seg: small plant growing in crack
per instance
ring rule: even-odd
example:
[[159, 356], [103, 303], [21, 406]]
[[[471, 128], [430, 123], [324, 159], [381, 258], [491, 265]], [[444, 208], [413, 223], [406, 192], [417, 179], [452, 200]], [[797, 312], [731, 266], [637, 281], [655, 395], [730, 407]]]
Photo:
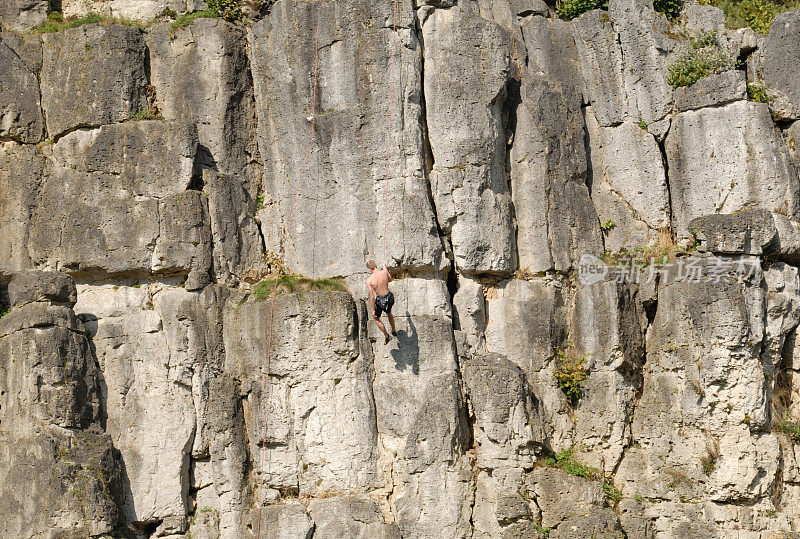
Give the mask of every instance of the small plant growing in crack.
[[571, 343], [567, 349], [555, 348], [557, 355], [556, 362], [557, 364], [553, 374], [558, 387], [563, 391], [568, 402], [573, 405], [578, 401], [582, 394], [583, 390], [583, 386], [588, 376], [588, 369], [586, 365], [586, 359], [589, 355], [576, 355], [573, 350]]

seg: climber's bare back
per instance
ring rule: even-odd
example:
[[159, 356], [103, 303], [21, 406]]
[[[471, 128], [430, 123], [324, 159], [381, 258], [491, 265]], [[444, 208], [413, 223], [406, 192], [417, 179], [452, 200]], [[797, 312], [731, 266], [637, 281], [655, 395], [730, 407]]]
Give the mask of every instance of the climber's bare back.
[[374, 292], [376, 296], [382, 296], [389, 293], [389, 287], [390, 275], [387, 269], [384, 268], [379, 270], [374, 271], [367, 280], [367, 284]]

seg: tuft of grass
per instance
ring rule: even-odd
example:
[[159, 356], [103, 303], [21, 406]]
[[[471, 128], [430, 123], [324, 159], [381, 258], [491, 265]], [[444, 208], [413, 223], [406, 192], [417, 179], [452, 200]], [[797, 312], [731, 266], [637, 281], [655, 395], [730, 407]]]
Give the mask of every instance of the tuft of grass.
[[716, 463], [720, 455], [719, 447], [717, 442], [714, 442], [713, 446], [708, 446], [705, 456], [700, 457], [701, 466], [704, 474], [710, 476], [716, 467]]
[[170, 35], [174, 36], [178, 29], [187, 27], [191, 25], [199, 18], [219, 18], [217, 11], [210, 9], [205, 9], [207, 10], [184, 14], [176, 18], [170, 25]]
[[556, 4], [556, 13], [559, 18], [566, 20], [571, 20], [588, 11], [595, 9], [608, 10], [608, 0], [558, 0]]
[[60, 12], [54, 11], [48, 15], [48, 20], [44, 22], [30, 31], [31, 34], [41, 34], [61, 32], [65, 30], [78, 27], [89, 24], [102, 24], [106, 25], [115, 24], [145, 29], [146, 25], [138, 21], [124, 18], [116, 18], [104, 16], [95, 12], [90, 12], [81, 17], [74, 17], [64, 18]]
[[689, 47], [669, 68], [668, 83], [674, 88], [689, 86], [701, 79], [708, 76], [736, 68], [736, 60], [729, 56], [716, 42], [716, 33], [712, 31], [698, 34], [690, 39]]
[[800, 422], [792, 421], [790, 417], [787, 413], [778, 423], [774, 430], [785, 435], [794, 443], [800, 443]]
[[0, 318], [1, 318], [8, 314], [10, 311], [11, 310], [9, 306], [1, 306], [0, 309]]
[[307, 291], [345, 291], [347, 290], [342, 280], [336, 278], [318, 279], [311, 279], [304, 277], [293, 275], [282, 275], [275, 278], [262, 281], [256, 285], [253, 290], [254, 298], [258, 301], [264, 300], [272, 296], [274, 290], [277, 297], [279, 295], [297, 293]]
[[599, 469], [589, 466], [577, 460], [574, 454], [574, 448], [569, 449], [564, 449], [545, 461], [546, 465], [556, 467], [570, 475], [587, 479], [593, 481], [601, 481], [606, 501], [609, 506], [614, 507], [623, 499], [623, 492], [614, 484], [613, 477], [604, 475]]

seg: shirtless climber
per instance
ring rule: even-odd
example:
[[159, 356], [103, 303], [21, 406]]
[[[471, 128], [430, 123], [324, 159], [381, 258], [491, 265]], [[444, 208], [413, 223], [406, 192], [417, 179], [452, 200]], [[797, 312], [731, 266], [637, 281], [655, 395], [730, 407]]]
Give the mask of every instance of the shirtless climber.
[[392, 330], [392, 335], [397, 336], [394, 317], [391, 312], [392, 307], [394, 303], [394, 297], [388, 286], [389, 282], [393, 279], [384, 262], [382, 269], [379, 270], [374, 260], [370, 260], [365, 264], [371, 273], [370, 277], [365, 281], [369, 291], [370, 303], [374, 320], [385, 337], [385, 344], [388, 344], [391, 338], [387, 332], [386, 328], [380, 319], [382, 312], [386, 311]]

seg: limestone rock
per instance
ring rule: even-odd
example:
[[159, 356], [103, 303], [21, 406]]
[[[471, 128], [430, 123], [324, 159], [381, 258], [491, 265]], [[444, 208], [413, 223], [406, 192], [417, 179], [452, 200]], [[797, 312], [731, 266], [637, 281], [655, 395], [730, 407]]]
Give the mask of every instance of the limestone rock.
[[[386, 259], [388, 265], [438, 271], [446, 264], [429, 191], [422, 98], [422, 45], [412, 26], [411, 1], [398, 3], [398, 32], [391, 32], [392, 5], [348, 0], [348, 4], [314, 3], [292, 0], [275, 3], [269, 17], [255, 24], [249, 34], [254, 87], [259, 121], [259, 150], [265, 166], [263, 185], [264, 209], [258, 212], [267, 249], [283, 253], [291, 269], [310, 276], [348, 276], [363, 272], [364, 258]], [[307, 31], [320, 21], [317, 110], [311, 111], [315, 49], [314, 34]], [[392, 49], [391, 40], [395, 40], [395, 68], [392, 82], [392, 125], [388, 125], [389, 102], [387, 98]], [[387, 145], [375, 142], [385, 140], [391, 130], [387, 177]], [[309, 144], [312, 117], [314, 121], [315, 143]]]
[[28, 246], [30, 235], [29, 218], [40, 188], [45, 161], [44, 157], [33, 147], [27, 145], [21, 146], [14, 143], [0, 143], [0, 227], [4, 241], [0, 242], [0, 283], [7, 283], [15, 272], [33, 267]]
[[138, 28], [119, 25], [86, 25], [59, 33], [43, 34], [43, 62], [41, 71], [42, 105], [46, 118], [47, 132], [52, 139], [76, 127], [96, 126], [127, 120], [147, 107], [145, 86], [147, 82], [145, 70], [146, 56], [146, 46], [141, 32]]
[[577, 56], [571, 35], [561, 21], [553, 22], [537, 17], [536, 28], [526, 29], [525, 40], [529, 50], [537, 51], [528, 64], [529, 76], [522, 79], [520, 91], [521, 102], [516, 112], [516, 132], [510, 153], [512, 190], [518, 227], [519, 267], [532, 274], [553, 269], [568, 272], [584, 253], [599, 255], [603, 250], [596, 213], [586, 185], [587, 163], [583, 142], [585, 134], [581, 112], [581, 88], [573, 82], [578, 73]]
[[619, 124], [626, 118], [627, 108], [627, 97], [624, 84], [625, 78], [622, 52], [617, 41], [608, 13], [598, 10], [592, 10], [583, 14], [571, 23], [572, 30], [579, 55], [582, 75], [586, 85], [586, 99], [591, 105], [600, 126], [609, 126]]
[[601, 127], [594, 121], [594, 108], [587, 108], [585, 113], [590, 145], [592, 168], [592, 195], [600, 223], [614, 223], [608, 230], [604, 230], [606, 250], [612, 252], [639, 247], [653, 243], [659, 239], [659, 232], [667, 230], [670, 225], [670, 202], [665, 170], [660, 149], [654, 137], [645, 129], [631, 122], [625, 122], [615, 127]]
[[3, 28], [13, 31], [20, 32], [25, 32], [30, 30], [46, 20], [50, 7], [50, 2], [47, 0], [9, 0], [4, 2], [0, 9], [0, 23]]
[[214, 276], [217, 281], [232, 285], [237, 285], [245, 270], [257, 267], [262, 258], [263, 248], [259, 230], [254, 218], [257, 203], [248, 194], [245, 188], [236, 176], [222, 174], [206, 169], [203, 174], [203, 191], [207, 196], [213, 246], [213, 268]]
[[309, 516], [304, 505], [300, 503], [281, 504], [271, 505], [252, 511], [252, 530], [260, 530], [262, 536], [269, 539], [311, 539], [314, 532], [314, 523]]
[[[24, 143], [35, 143], [42, 139], [44, 126], [39, 95], [38, 67], [27, 59], [24, 52], [18, 54], [17, 49], [27, 46], [33, 47], [32, 40], [20, 38], [9, 33], [0, 33], [0, 77], [3, 81], [0, 91], [0, 140], [12, 139]], [[39, 46], [39, 57], [41, 57], [41, 46]], [[39, 59], [39, 68], [42, 60]]]
[[666, 152], [669, 171], [673, 213], [673, 227], [679, 239], [688, 237], [689, 222], [696, 217], [718, 213], [732, 213], [741, 209], [762, 208], [795, 217], [798, 212], [798, 197], [797, 174], [782, 140], [777, 138], [767, 105], [741, 101], [723, 106], [684, 112], [677, 115], [666, 141]]
[[[52, 147], [42, 183], [43, 190], [30, 214], [28, 233], [33, 235], [28, 249], [34, 264], [67, 269], [75, 273], [187, 275], [190, 290], [206, 285], [211, 264], [209, 219], [206, 199], [196, 191], [186, 191], [191, 182], [196, 143], [196, 133], [191, 125], [159, 121], [142, 121], [103, 127], [95, 130], [77, 131], [65, 136]], [[54, 218], [64, 224], [56, 230], [46, 225]]]
[[[760, 286], [760, 272], [749, 279], [736, 279], [735, 266], [719, 266], [720, 259], [699, 257], [685, 263], [697, 269], [671, 273], [660, 284], [655, 319], [648, 333], [648, 355], [643, 374], [643, 393], [633, 420], [633, 440], [637, 445], [626, 452], [616, 476], [626, 493], [637, 493], [642, 496], [672, 499], [706, 496], [713, 500], [728, 501], [752, 499], [769, 490], [775, 478], [777, 445], [774, 435], [763, 433], [768, 412], [764, 389], [765, 379], [762, 365], [758, 359], [765, 333], [763, 313], [765, 299]], [[687, 279], [686, 271], [694, 271], [699, 278]], [[679, 452], [669, 447], [682, 447]]]
[[763, 46], [763, 79], [772, 98], [771, 108], [780, 119], [800, 119], [800, 90], [798, 90], [798, 76], [793, 67], [793, 59], [800, 57], [800, 39], [797, 34], [800, 27], [800, 14], [795, 11], [779, 14], [775, 19], [771, 27], [769, 36]]
[[677, 88], [674, 96], [676, 109], [680, 112], [697, 109], [705, 107], [722, 105], [736, 101], [747, 100], [747, 89], [745, 75], [741, 70], [731, 70], [702, 78], [690, 86]]
[[[354, 302], [345, 292], [315, 292], [277, 297], [273, 308], [272, 301], [249, 301], [236, 308], [227, 310], [224, 319], [226, 371], [240, 380], [252, 456], [264, 452], [264, 468], [257, 468], [255, 474], [260, 484], [286, 491], [312, 494], [361, 492], [372, 487], [376, 480], [376, 439], [374, 403], [366, 358], [359, 354]], [[271, 411], [266, 433], [263, 424], [265, 398]], [[271, 377], [269, 395], [264, 394], [267, 374]], [[270, 328], [270, 312], [274, 307], [274, 327]], [[318, 339], [307, 339], [312, 334], [320, 335]]]
[[112, 17], [135, 20], [145, 22], [164, 15], [178, 15], [204, 9], [206, 3], [202, 0], [61, 0], [62, 14], [67, 17], [80, 17], [92, 12], [98, 13]]
[[315, 500], [310, 503], [308, 509], [315, 525], [314, 536], [324, 539], [330, 539], [344, 537], [350, 537], [356, 539], [399, 539], [400, 535], [396, 525], [385, 523], [377, 503], [364, 495], [358, 496], [338, 497]]
[[667, 84], [668, 67], [671, 53], [677, 48], [677, 41], [671, 37], [665, 16], [654, 11], [652, 3], [645, 0], [610, 0], [608, 14], [614, 29], [619, 36], [619, 43], [624, 62], [623, 73], [628, 106], [626, 115], [634, 121], [643, 120], [650, 125], [664, 118], [672, 107], [672, 88]]
[[167, 120], [193, 121], [196, 125], [199, 137], [199, 157], [202, 164], [224, 173], [239, 174], [249, 163], [258, 160], [255, 131], [255, 105], [246, 49], [246, 35], [241, 28], [220, 19], [201, 18], [185, 28], [172, 30], [169, 23], [158, 24], [147, 32], [146, 39], [150, 55], [150, 79], [156, 93], [156, 103]]
[[763, 255], [769, 252], [776, 239], [777, 231], [771, 213], [766, 210], [752, 210], [730, 215], [710, 215], [696, 218], [691, 221], [689, 227], [699, 242], [699, 250], [723, 254]]
[[76, 303], [77, 297], [74, 280], [64, 273], [56, 272], [36, 271], [35, 270], [18, 273], [9, 285], [8, 290], [9, 299], [12, 306], [20, 307], [33, 302], [46, 300], [56, 304], [60, 304], [72, 307]]
[[558, 526], [576, 512], [585, 511], [602, 507], [604, 499], [602, 488], [599, 482], [569, 475], [556, 468], [544, 466], [536, 469], [530, 478], [530, 483], [535, 494], [537, 503], [542, 511], [542, 518], [541, 523], [543, 527], [554, 527]]
[[[0, 520], [0, 532], [5, 536], [53, 535], [74, 534], [89, 536], [114, 533], [118, 528], [120, 513], [118, 504], [122, 489], [122, 474], [118, 454], [100, 427], [100, 377], [81, 326], [71, 308], [75, 293], [75, 284], [67, 275], [48, 272], [22, 272], [11, 283], [15, 307], [0, 322], [0, 441], [0, 505], [6, 517]], [[42, 323], [43, 316], [51, 323]]]
[[[467, 7], [458, 6], [447, 10], [435, 10], [423, 24], [422, 31], [425, 49], [425, 73], [424, 86], [427, 123], [434, 163], [431, 173], [431, 186], [440, 228], [451, 237], [456, 265], [463, 272], [512, 272], [516, 266], [509, 177], [505, 165], [507, 156], [502, 115], [509, 72], [510, 36], [498, 26], [476, 15]], [[465, 54], [462, 61], [454, 62], [453, 56]]]
[[171, 292], [160, 285], [140, 286], [83, 285], [79, 288], [76, 309], [87, 328], [96, 356], [104, 377], [104, 400], [107, 409], [106, 430], [121, 453], [130, 482], [123, 504], [126, 521], [142, 525], [157, 522], [169, 517], [185, 517], [187, 513], [189, 458], [195, 431], [195, 409], [192, 394], [193, 356], [182, 362], [177, 346], [164, 331], [164, 304], [171, 305], [177, 297], [192, 294], [178, 287]]

